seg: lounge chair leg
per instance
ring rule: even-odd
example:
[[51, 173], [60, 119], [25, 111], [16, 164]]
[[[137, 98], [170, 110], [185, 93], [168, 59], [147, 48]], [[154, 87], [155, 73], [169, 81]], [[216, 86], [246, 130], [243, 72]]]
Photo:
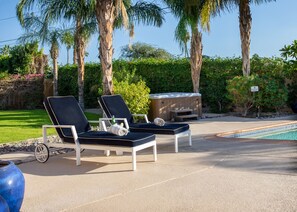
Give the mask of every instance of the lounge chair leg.
[[132, 153], [132, 170], [135, 171], [136, 169], [136, 152], [133, 148]]
[[109, 156], [110, 156], [110, 150], [105, 150], [104, 153], [104, 155]]
[[178, 138], [179, 137], [175, 136], [175, 151], [177, 154], [178, 150]]
[[157, 161], [157, 147], [156, 143], [153, 147], [153, 149], [154, 161]]
[[189, 146], [192, 146], [192, 140], [191, 136], [191, 132], [190, 129], [188, 134], [189, 138]]
[[80, 156], [80, 148], [76, 148], [76, 164], [78, 167], [81, 163]]

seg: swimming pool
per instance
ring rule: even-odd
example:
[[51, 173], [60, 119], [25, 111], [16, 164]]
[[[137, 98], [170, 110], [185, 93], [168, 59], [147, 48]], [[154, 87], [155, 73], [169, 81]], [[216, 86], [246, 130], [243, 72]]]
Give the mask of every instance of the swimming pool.
[[292, 122], [281, 124], [270, 126], [264, 127], [245, 130], [236, 131], [232, 132], [218, 134], [217, 136], [221, 137], [230, 138], [246, 138], [259, 139], [280, 140], [292, 140], [297, 141], [297, 122], [295, 121], [296, 122]]

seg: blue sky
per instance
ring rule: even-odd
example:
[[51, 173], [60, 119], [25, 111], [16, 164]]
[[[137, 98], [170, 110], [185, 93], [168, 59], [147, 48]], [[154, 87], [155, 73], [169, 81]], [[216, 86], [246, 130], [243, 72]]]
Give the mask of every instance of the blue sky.
[[[297, 5], [297, 0], [278, 0], [274, 2], [258, 5], [252, 5], [251, 9], [253, 18], [251, 38], [251, 55], [256, 54], [268, 57], [280, 55], [279, 49], [297, 39], [297, 15], [296, 11]], [[219, 16], [211, 19], [211, 32], [203, 32], [203, 55], [226, 57], [241, 56], [238, 15], [238, 9], [236, 8], [229, 13], [223, 13]], [[141, 42], [152, 44], [156, 47], [162, 48], [175, 55], [180, 55], [181, 51], [174, 39], [174, 31], [178, 21], [170, 14], [166, 14], [165, 21], [161, 28], [142, 26], [135, 26], [135, 36], [132, 43]], [[15, 16], [15, 7], [19, 0], [0, 0], [0, 48], [5, 44], [15, 45], [15, 41], [2, 42], [4, 41], [18, 38], [23, 32]], [[114, 45], [115, 52], [114, 57], [118, 59], [121, 47], [129, 43], [129, 39], [128, 32], [124, 30], [116, 30], [114, 36]], [[87, 62], [98, 62], [98, 45], [96, 37], [91, 39], [88, 45], [87, 51], [89, 55], [86, 59]], [[60, 64], [66, 64], [66, 50], [62, 45], [59, 61]], [[48, 55], [48, 47], [44, 46], [45, 52]], [[156, 0], [154, 2], [162, 2]]]

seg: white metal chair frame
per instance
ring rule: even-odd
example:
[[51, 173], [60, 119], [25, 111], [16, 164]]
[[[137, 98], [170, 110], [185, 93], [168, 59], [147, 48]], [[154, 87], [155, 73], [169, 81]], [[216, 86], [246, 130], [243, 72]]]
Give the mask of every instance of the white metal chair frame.
[[[86, 144], [80, 144], [75, 126], [73, 125], [43, 125], [42, 127], [43, 139], [43, 144], [44, 144], [48, 147], [72, 148], [74, 148], [76, 152], [76, 164], [77, 166], [81, 164], [81, 159], [80, 153], [81, 155], [81, 149], [86, 149], [103, 150], [107, 151], [107, 155], [109, 155], [110, 150], [114, 151], [131, 152], [132, 154], [132, 171], [136, 170], [136, 152], [143, 149], [150, 147], [153, 147], [153, 160], [157, 162], [157, 153], [156, 142], [155, 140], [144, 144], [133, 147], [124, 147], [108, 145], [100, 145], [96, 144], [92, 145]], [[74, 144], [64, 142], [60, 143], [52, 143], [48, 142], [47, 135], [47, 128], [70, 128], [73, 136], [74, 142]], [[103, 120], [100, 124], [102, 128], [106, 130], [106, 126]], [[88, 121], [91, 123], [98, 123], [98, 121]]]

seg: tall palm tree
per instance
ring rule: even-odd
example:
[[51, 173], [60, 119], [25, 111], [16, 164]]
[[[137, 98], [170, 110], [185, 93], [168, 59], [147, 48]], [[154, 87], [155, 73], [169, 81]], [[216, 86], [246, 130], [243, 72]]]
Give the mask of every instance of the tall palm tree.
[[48, 22], [53, 23], [59, 21], [63, 19], [70, 21], [74, 20], [74, 30], [74, 42], [75, 50], [74, 48], [75, 62], [77, 58], [78, 66], [78, 98], [80, 106], [84, 109], [84, 78], [85, 68], [84, 63], [85, 51], [87, 42], [93, 32], [94, 33], [96, 30], [96, 22], [94, 13], [95, 9], [95, 0], [79, 0], [75, 1], [71, 0], [50, 0], [52, 1], [44, 0], [21, 0], [17, 7], [17, 12], [19, 19], [22, 24], [23, 20], [23, 15], [25, 11], [30, 11], [34, 5], [41, 9], [41, 13]]
[[[275, 0], [206, 0], [206, 5], [204, 9], [206, 19], [204, 19], [204, 23], [209, 21], [209, 15], [212, 14], [217, 14], [222, 10], [226, 9], [229, 10], [235, 7], [238, 7], [239, 11], [239, 23], [241, 43], [242, 63], [242, 67], [243, 75], [245, 76], [249, 76], [250, 74], [250, 51], [251, 35], [252, 19], [250, 5], [253, 3], [259, 5], [257, 4], [265, 3], [273, 1], [277, 1]], [[195, 0], [194, 1], [198, 2], [201, 0]]]
[[119, 26], [123, 26], [127, 28], [133, 29], [134, 23], [138, 23], [151, 24], [155, 26], [161, 26], [163, 20], [163, 16], [162, 9], [156, 5], [152, 3], [148, 3], [141, 1], [136, 2], [136, 4], [132, 4], [131, 0], [96, 0], [96, 17], [100, 36], [99, 39], [100, 44], [99, 51], [100, 58], [102, 70], [103, 93], [107, 95], [113, 94], [112, 69], [113, 47], [113, 32], [115, 27]]
[[[198, 93], [199, 91], [200, 75], [202, 64], [202, 34], [199, 30], [199, 25], [201, 22], [201, 14], [205, 1], [200, 1], [194, 2], [196, 1], [182, 0], [164, 0], [164, 1], [172, 11], [175, 16], [179, 18], [179, 22], [175, 31], [175, 37], [179, 44], [182, 50], [187, 54], [187, 44], [186, 44], [189, 39], [189, 35], [191, 34], [190, 39], [190, 57], [191, 73], [193, 88], [193, 92]], [[190, 28], [190, 33], [188, 32], [188, 28]]]
[[75, 0], [77, 1], [69, 0], [53, 0], [42, 3], [42, 7], [45, 12], [46, 16], [50, 17], [51, 20], [56, 21], [61, 20], [62, 17], [70, 21], [75, 20], [74, 41], [76, 52], [78, 68], [78, 98], [80, 106], [84, 109], [84, 83], [85, 67], [84, 63], [85, 53], [87, 42], [91, 36], [96, 30], [96, 22], [94, 13], [95, 9], [95, 1], [81, 0]]
[[74, 36], [72, 32], [70, 31], [66, 31], [62, 36], [61, 40], [63, 44], [67, 45], [66, 46], [67, 54], [67, 64], [69, 64], [70, 55], [69, 55], [71, 47], [75, 46], [74, 45]]
[[26, 30], [24, 34], [18, 39], [21, 42], [35, 41], [40, 40], [42, 44], [46, 43], [50, 45], [50, 54], [51, 58], [53, 61], [53, 93], [56, 97], [58, 94], [58, 64], [59, 48], [59, 44], [63, 31], [63, 30], [59, 28], [55, 28], [51, 27], [47, 21], [45, 20], [32, 14], [31, 14], [24, 17], [22, 26]]

